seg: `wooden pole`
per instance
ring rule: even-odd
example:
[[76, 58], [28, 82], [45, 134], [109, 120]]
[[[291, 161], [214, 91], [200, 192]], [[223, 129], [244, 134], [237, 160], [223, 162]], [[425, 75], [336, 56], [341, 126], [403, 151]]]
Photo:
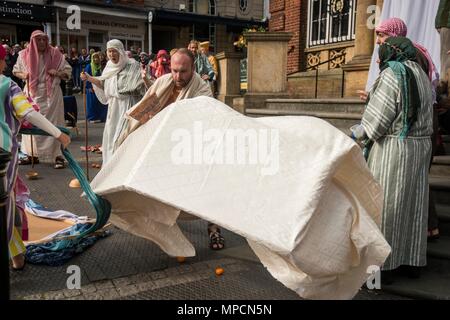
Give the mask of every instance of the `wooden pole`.
[[[86, 166], [86, 176], [88, 181], [90, 181], [89, 174], [89, 157], [88, 152], [89, 154], [88, 147], [88, 128], [87, 109], [87, 99], [86, 94], [87, 96], [86, 89], [86, 81], [83, 81], [83, 98], [85, 117], [85, 146]], [[83, 69], [82, 73], [85, 73], [84, 68]]]
[[[27, 177], [30, 179], [35, 179], [39, 176], [38, 175], [37, 171], [34, 170], [34, 141], [32, 133], [30, 136], [31, 150], [31, 171], [28, 172]], [[30, 91], [29, 84], [29, 80], [27, 77], [26, 81], [27, 89], [27, 97], [30, 98]]]

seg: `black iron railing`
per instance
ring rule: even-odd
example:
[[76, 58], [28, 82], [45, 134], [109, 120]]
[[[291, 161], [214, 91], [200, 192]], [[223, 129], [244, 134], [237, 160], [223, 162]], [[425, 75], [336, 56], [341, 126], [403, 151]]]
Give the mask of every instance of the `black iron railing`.
[[[314, 65], [312, 66], [307, 67], [306, 70], [307, 71], [315, 69], [315, 98], [319, 97], [318, 96], [318, 87], [319, 69], [318, 67], [324, 64], [326, 64], [332, 61], [340, 58], [346, 55], [346, 52], [340, 53], [342, 54], [337, 55], [332, 58]], [[344, 96], [345, 71], [342, 69], [341, 89], [341, 98], [345, 97]]]

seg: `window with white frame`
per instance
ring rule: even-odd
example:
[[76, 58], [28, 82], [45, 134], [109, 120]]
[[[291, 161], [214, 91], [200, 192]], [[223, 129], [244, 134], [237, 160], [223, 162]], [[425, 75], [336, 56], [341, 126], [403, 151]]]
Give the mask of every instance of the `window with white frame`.
[[[192, 24], [190, 28], [190, 39], [195, 39], [201, 41], [210, 41], [210, 50], [215, 52], [216, 44], [216, 24], [212, 23], [206, 24], [196, 23], [198, 24]], [[216, 7], [216, 0], [190, 0], [188, 4], [190, 13], [191, 12], [200, 14], [217, 15]]]
[[356, 8], [357, 0], [309, 0], [308, 7], [308, 46], [311, 47], [321, 45], [341, 42], [355, 39]]

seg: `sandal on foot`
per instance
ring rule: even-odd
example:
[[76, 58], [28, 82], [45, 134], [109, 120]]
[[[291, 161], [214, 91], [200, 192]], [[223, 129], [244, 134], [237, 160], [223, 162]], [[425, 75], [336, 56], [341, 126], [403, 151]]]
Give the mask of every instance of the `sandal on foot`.
[[429, 230], [428, 233], [428, 239], [429, 241], [433, 241], [439, 239], [440, 237], [439, 229], [436, 228], [436, 229]]
[[220, 229], [216, 229], [215, 231], [209, 231], [210, 243], [209, 242], [211, 250], [220, 250], [224, 248], [225, 240], [221, 234], [220, 231]]
[[35, 164], [39, 164], [39, 158], [37, 157], [32, 158], [31, 156], [26, 156], [25, 158], [19, 159], [18, 164], [21, 165], [31, 165], [33, 161], [34, 163]]
[[54, 169], [61, 169], [65, 167], [64, 159], [60, 157], [57, 157], [55, 160]]

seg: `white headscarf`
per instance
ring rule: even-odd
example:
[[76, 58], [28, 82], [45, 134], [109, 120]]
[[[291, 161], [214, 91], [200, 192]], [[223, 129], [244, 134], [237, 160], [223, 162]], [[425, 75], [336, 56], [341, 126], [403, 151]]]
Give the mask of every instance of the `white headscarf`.
[[102, 75], [96, 78], [100, 80], [105, 80], [114, 76], [120, 72], [129, 63], [129, 59], [126, 54], [124, 48], [123, 44], [120, 40], [114, 39], [107, 42], [107, 49], [113, 48], [118, 51], [120, 56], [117, 64], [113, 63], [110, 59], [107, 63], [105, 68], [102, 73]]

